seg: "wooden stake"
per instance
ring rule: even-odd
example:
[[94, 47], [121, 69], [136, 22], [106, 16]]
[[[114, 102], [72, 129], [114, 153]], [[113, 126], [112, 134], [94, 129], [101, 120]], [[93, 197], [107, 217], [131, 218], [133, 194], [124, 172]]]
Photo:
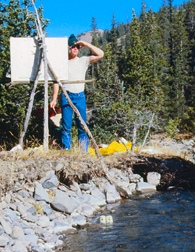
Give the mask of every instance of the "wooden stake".
[[45, 36], [43, 33], [42, 27], [41, 24], [37, 10], [33, 0], [32, 0], [32, 4], [34, 8], [36, 17], [36, 24], [39, 37], [42, 43], [43, 52], [44, 70], [44, 129], [43, 144], [43, 148], [46, 152], [47, 151], [49, 147], [48, 146], [49, 129], [48, 122], [48, 76], [47, 57], [45, 40]]
[[20, 135], [19, 142], [20, 145], [23, 149], [23, 143], [24, 137], [26, 133], [28, 126], [30, 118], [32, 111], [34, 99], [37, 86], [40, 73], [42, 57], [43, 50], [41, 47], [38, 61], [38, 66], [33, 88], [31, 92], [30, 99], [27, 112], [26, 115], [25, 121], [24, 123], [23, 130]]

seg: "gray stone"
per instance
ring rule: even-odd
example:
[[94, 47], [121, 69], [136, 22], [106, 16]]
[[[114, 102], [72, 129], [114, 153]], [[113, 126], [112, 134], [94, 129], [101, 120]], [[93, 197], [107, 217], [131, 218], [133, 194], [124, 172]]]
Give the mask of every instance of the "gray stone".
[[12, 234], [12, 230], [11, 225], [2, 218], [0, 216], [0, 222], [2, 226], [4, 229], [5, 233], [9, 234], [8, 235]]
[[44, 214], [49, 215], [51, 215], [53, 211], [51, 207], [47, 205], [46, 204], [43, 208], [43, 210]]
[[32, 206], [32, 207], [28, 209], [28, 212], [33, 215], [36, 215], [36, 210], [34, 206]]
[[4, 247], [8, 244], [8, 240], [3, 236], [0, 236], [0, 247]]
[[143, 193], [154, 192], [156, 191], [156, 186], [145, 182], [138, 182], [136, 187], [136, 191]]
[[50, 221], [48, 217], [49, 216], [42, 215], [44, 216], [40, 216], [37, 222], [37, 225], [42, 226], [40, 227], [45, 227], [49, 226]]
[[44, 248], [40, 248], [40, 246], [36, 245], [32, 246], [31, 247], [31, 252], [45, 252]]
[[55, 168], [55, 170], [56, 172], [61, 170], [64, 166], [62, 163], [58, 163]]
[[130, 179], [130, 183], [137, 183], [141, 181], [142, 179], [142, 177], [138, 174], [134, 174], [132, 175], [131, 175]]
[[29, 193], [25, 190], [22, 190], [18, 191], [18, 193], [21, 197], [25, 198], [29, 197]]
[[55, 224], [55, 225], [53, 229], [54, 233], [60, 233], [68, 230], [72, 228], [72, 226], [71, 226], [67, 223], [58, 222], [56, 223]]
[[87, 221], [86, 222], [86, 217], [84, 216], [74, 216], [76, 217], [72, 217], [72, 226], [74, 227], [78, 226], [82, 226], [86, 225]]
[[4, 233], [4, 229], [0, 224], [0, 236]]
[[34, 197], [37, 201], [42, 201], [51, 202], [51, 200], [47, 192], [42, 186], [41, 184], [37, 182], [36, 185]]
[[156, 172], [148, 172], [147, 177], [147, 181], [148, 183], [156, 186], [160, 183], [161, 176], [162, 175]]
[[101, 199], [93, 196], [94, 195], [87, 194], [83, 194], [80, 199], [81, 199], [81, 201], [89, 204], [93, 206], [102, 206], [106, 205], [106, 203], [105, 199]]
[[115, 185], [112, 184], [112, 185], [109, 183], [108, 182], [105, 186], [106, 200], [107, 203], [109, 204], [114, 203], [119, 200], [121, 200], [121, 198], [119, 193], [116, 189]]
[[11, 197], [10, 193], [7, 193], [4, 200], [5, 200], [8, 205], [11, 201]]
[[28, 247], [28, 243], [25, 242], [20, 240], [16, 240], [15, 244], [14, 245], [14, 250], [12, 251], [17, 252], [28, 252], [27, 247]]
[[35, 230], [28, 227], [27, 228], [23, 228], [24, 234], [26, 235], [30, 235], [35, 234]]
[[17, 207], [17, 209], [21, 216], [25, 216], [27, 213], [27, 208], [22, 204], [18, 204]]
[[12, 230], [12, 237], [15, 239], [20, 238], [24, 236], [24, 232], [22, 228], [18, 226], [14, 226]]
[[25, 235], [23, 238], [23, 240], [31, 245], [36, 245], [38, 241], [38, 236], [34, 234], [28, 234], [30, 235]]
[[104, 206], [106, 203], [105, 198], [105, 194], [100, 191], [97, 187], [93, 188], [91, 191], [91, 195], [101, 200], [102, 200]]
[[132, 194], [133, 193], [136, 191], [136, 183], [130, 183], [128, 187], [128, 188]]
[[58, 240], [58, 236], [57, 235], [47, 231], [45, 233], [44, 231], [41, 235], [41, 236], [45, 243], [46, 242], [50, 242], [48, 241], [56, 242]]
[[59, 190], [57, 190], [56, 193], [55, 198], [53, 202], [51, 202], [51, 206], [55, 209], [59, 211], [65, 212], [70, 214], [71, 213], [73, 212], [75, 208], [77, 208], [79, 204], [77, 203], [73, 197], [68, 197], [66, 193]]
[[73, 212], [71, 215], [74, 216], [74, 213], [77, 217], [78, 213], [79, 213], [79, 214], [87, 217], [91, 217], [93, 214], [97, 209], [97, 207], [95, 207], [89, 204], [85, 203], [81, 203], [77, 209], [76, 208], [76, 213]]
[[43, 188], [49, 189], [50, 188], [56, 187], [58, 184], [59, 183], [56, 175], [53, 175], [50, 179], [43, 182], [42, 184]]
[[10, 222], [14, 221], [13, 222], [18, 220], [19, 218], [16, 212], [10, 209], [6, 209], [6, 216], [10, 218], [12, 220]]
[[23, 220], [24, 220], [30, 223], [36, 223], [37, 219], [38, 219], [37, 215], [33, 215], [29, 213], [25, 213], [27, 214], [21, 216]]
[[91, 186], [89, 185], [91, 184], [80, 184], [79, 187], [80, 185], [80, 189], [85, 191], [89, 190]]
[[0, 202], [0, 210], [2, 210], [6, 208], [7, 208], [8, 205], [6, 201], [2, 200], [4, 201]]

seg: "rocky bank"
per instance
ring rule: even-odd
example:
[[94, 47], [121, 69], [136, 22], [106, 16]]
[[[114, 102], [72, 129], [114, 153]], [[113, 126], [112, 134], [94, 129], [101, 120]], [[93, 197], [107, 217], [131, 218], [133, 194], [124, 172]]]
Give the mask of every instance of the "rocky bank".
[[[90, 218], [95, 214], [100, 214], [107, 207], [112, 210], [112, 204], [124, 198], [153, 193], [157, 190], [190, 189], [195, 189], [195, 138], [183, 140], [172, 140], [164, 137], [154, 136], [148, 143], [139, 155], [128, 153], [116, 153], [110, 156], [103, 157], [106, 167], [106, 172], [102, 169], [100, 161], [95, 157], [67, 151], [49, 151], [43, 154], [40, 148], [22, 151], [0, 152], [0, 163], [1, 181], [0, 188], [1, 192], [0, 211], [0, 251], [11, 252], [31, 251], [38, 252], [55, 251], [63, 245], [63, 241], [64, 236], [68, 236], [68, 232], [73, 231], [80, 227], [90, 224]], [[110, 183], [105, 176], [107, 173], [114, 183]]]

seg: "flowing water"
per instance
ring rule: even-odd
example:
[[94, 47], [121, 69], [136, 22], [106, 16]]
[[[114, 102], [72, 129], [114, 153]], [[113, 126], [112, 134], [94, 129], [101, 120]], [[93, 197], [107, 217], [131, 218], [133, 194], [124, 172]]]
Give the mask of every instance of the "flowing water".
[[102, 214], [107, 215], [112, 215], [113, 219], [113, 225], [108, 225], [100, 224], [99, 221], [100, 214], [93, 218], [89, 227], [79, 230], [73, 234], [68, 234], [64, 240], [64, 248], [59, 251], [78, 252], [103, 252], [107, 251], [112, 252], [135, 252], [143, 251], [154, 252], [158, 251], [169, 252], [180, 252], [181, 251], [186, 252], [195, 251], [195, 192], [187, 191], [170, 191], [168, 192], [160, 192], [156, 193], [152, 196], [125, 200], [116, 205], [113, 212], [111, 213], [107, 211]]

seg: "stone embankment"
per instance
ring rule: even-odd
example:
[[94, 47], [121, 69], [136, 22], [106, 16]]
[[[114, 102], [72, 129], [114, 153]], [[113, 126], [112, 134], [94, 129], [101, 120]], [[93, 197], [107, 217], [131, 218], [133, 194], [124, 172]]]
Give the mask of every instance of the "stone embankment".
[[[54, 251], [63, 245], [63, 238], [67, 235], [66, 232], [89, 224], [90, 217], [96, 214], [100, 214], [108, 204], [112, 204], [120, 200], [124, 197], [149, 193], [154, 193], [160, 189], [169, 189], [177, 186], [178, 184], [184, 188], [195, 182], [192, 179], [195, 168], [194, 162], [194, 141], [187, 145], [185, 154], [188, 158], [187, 161], [177, 157], [165, 158], [155, 152], [159, 149], [152, 144], [143, 150], [144, 156], [137, 156], [126, 153], [119, 154], [115, 154], [109, 157], [103, 157], [107, 167], [106, 172], [114, 182], [112, 185], [105, 177], [98, 159], [94, 157], [85, 156], [81, 156], [67, 152], [50, 153], [40, 155], [40, 150], [35, 150], [0, 153], [1, 190], [0, 213], [0, 251], [8, 252], [23, 252], [27, 251], [36, 252], [47, 252]], [[179, 175], [185, 174], [186, 184]], [[187, 173], [192, 177], [188, 180]], [[179, 183], [180, 178], [184, 184]], [[155, 153], [151, 153], [152, 148]]]

